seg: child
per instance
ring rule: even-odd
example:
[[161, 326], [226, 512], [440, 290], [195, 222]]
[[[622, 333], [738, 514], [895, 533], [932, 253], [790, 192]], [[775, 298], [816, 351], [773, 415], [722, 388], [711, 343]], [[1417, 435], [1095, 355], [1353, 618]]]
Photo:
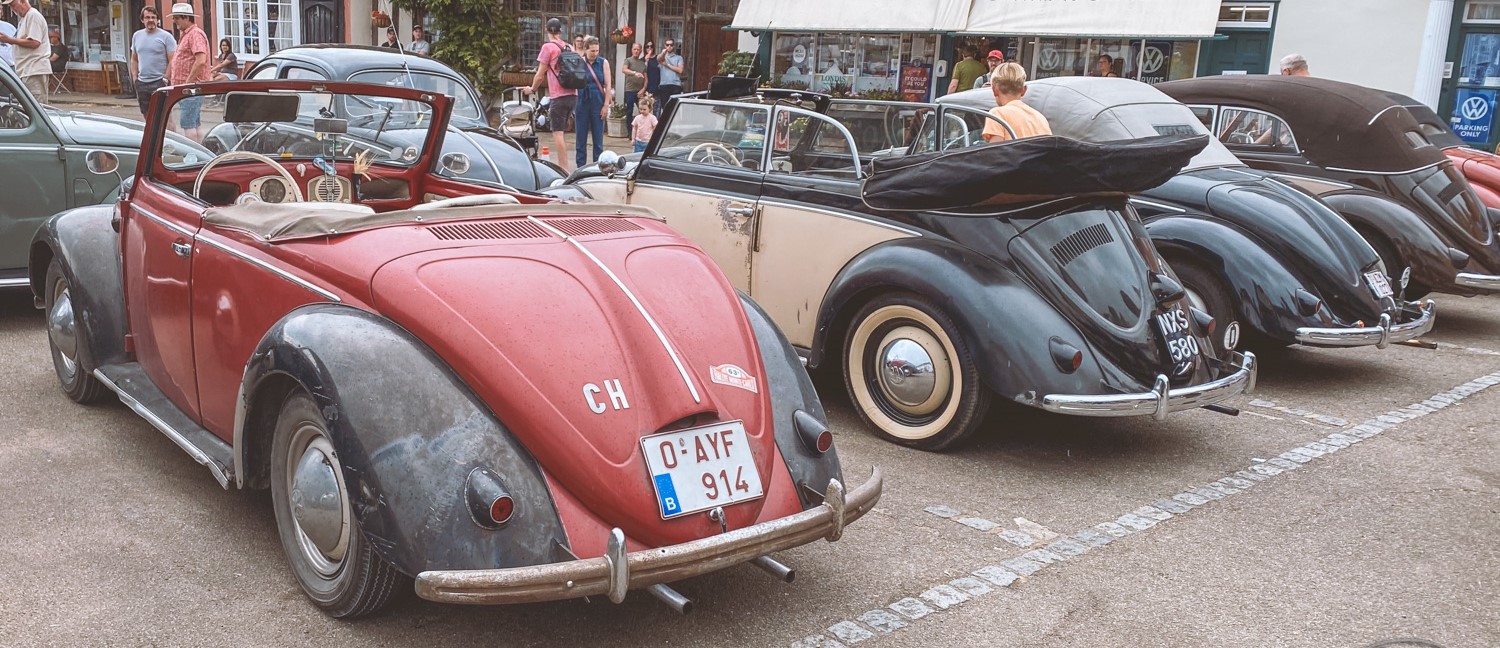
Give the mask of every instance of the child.
[[643, 152], [651, 139], [658, 121], [653, 113], [655, 101], [651, 95], [642, 93], [638, 102], [638, 114], [632, 122], [632, 139], [634, 152]]

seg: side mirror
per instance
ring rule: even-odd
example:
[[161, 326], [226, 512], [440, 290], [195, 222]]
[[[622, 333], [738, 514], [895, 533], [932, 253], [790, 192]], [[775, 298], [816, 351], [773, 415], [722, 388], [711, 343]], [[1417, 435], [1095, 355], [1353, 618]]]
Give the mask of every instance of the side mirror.
[[98, 150], [91, 150], [86, 154], [85, 159], [86, 168], [93, 174], [102, 175], [113, 174], [119, 169], [119, 158], [113, 153], [108, 151]]
[[608, 176], [612, 176], [617, 173], [624, 172], [628, 165], [628, 161], [624, 159], [618, 154], [613, 151], [606, 150], [599, 155], [597, 162], [600, 172]]
[[442, 156], [440, 164], [443, 169], [454, 175], [463, 175], [468, 172], [471, 167], [470, 159], [466, 154], [459, 152], [450, 152]]

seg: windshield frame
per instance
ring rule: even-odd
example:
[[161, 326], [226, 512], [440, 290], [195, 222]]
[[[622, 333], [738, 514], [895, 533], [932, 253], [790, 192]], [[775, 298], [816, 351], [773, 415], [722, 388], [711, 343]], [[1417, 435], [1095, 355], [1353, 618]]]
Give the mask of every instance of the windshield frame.
[[[403, 75], [437, 77], [453, 83], [464, 90], [465, 97], [447, 95], [455, 99], [451, 112], [452, 116], [466, 119], [483, 120], [484, 116], [479, 99], [475, 94], [475, 90], [464, 80], [439, 71], [410, 69], [398, 67], [379, 67], [358, 70], [348, 75], [347, 81], [353, 83], [363, 83], [391, 87], [384, 84], [358, 80], [360, 76], [379, 73], [393, 73]], [[423, 92], [438, 92], [433, 90], [419, 90]]]

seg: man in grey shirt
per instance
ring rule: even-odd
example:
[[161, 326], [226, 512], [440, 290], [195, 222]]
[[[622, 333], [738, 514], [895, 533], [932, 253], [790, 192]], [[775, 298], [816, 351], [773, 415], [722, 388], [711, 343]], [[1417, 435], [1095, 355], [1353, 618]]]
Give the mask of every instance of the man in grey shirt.
[[156, 8], [148, 5], [141, 10], [141, 21], [144, 27], [133, 34], [130, 52], [130, 70], [134, 83], [139, 109], [144, 117], [146, 113], [151, 93], [167, 84], [165, 77], [169, 60], [177, 45], [176, 40], [169, 31], [159, 28], [159, 15]]
[[661, 72], [658, 96], [658, 104], [664, 108], [668, 101], [675, 95], [683, 92], [682, 74], [684, 70], [684, 59], [676, 50], [676, 42], [670, 38], [665, 40], [662, 51], [658, 56]]
[[624, 76], [625, 114], [627, 122], [634, 118], [640, 91], [644, 89], [647, 79], [647, 62], [642, 56], [642, 46], [639, 42], [631, 44], [631, 56], [625, 60], [622, 70]]

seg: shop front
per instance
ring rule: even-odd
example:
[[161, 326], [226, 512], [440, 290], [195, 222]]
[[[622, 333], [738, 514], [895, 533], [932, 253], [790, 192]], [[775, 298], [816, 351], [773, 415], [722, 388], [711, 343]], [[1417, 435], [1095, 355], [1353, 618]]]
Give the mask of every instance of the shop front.
[[1496, 124], [1495, 111], [1500, 105], [1500, 57], [1500, 1], [1469, 0], [1455, 7], [1454, 21], [1447, 59], [1452, 68], [1445, 71], [1439, 105], [1439, 114], [1448, 116], [1454, 132], [1470, 146], [1488, 151], [1495, 151], [1500, 140], [1500, 125]]

